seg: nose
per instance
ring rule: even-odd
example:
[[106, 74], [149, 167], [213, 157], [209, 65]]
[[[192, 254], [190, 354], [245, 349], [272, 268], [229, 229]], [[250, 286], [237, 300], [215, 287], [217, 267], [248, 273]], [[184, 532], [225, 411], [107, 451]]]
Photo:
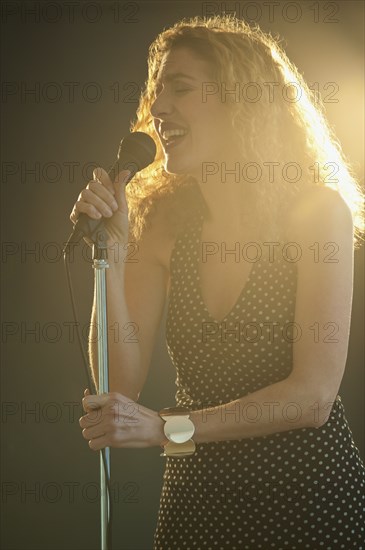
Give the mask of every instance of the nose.
[[166, 89], [160, 92], [156, 97], [151, 106], [150, 110], [153, 117], [161, 119], [166, 115], [169, 115], [174, 109], [170, 94], [167, 93]]

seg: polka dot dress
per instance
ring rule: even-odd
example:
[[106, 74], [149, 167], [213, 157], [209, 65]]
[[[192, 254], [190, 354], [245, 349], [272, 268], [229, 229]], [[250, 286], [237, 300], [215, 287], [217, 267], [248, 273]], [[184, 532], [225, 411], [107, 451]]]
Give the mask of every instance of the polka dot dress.
[[[172, 457], [162, 458], [166, 463], [153, 550], [199, 549], [262, 550], [276, 549], [313, 550], [364, 549], [365, 501], [365, 469], [352, 438], [341, 400], [338, 395], [328, 420], [319, 428], [294, 429], [261, 437], [197, 444], [195, 455], [182, 458]], [[261, 246], [262, 255], [253, 264], [249, 278], [233, 308], [220, 323], [215, 322], [206, 307], [201, 295], [198, 269], [203, 215], [198, 213], [177, 237], [171, 258], [171, 281], [166, 332], [168, 350], [176, 369], [176, 406], [186, 406], [195, 410], [229, 402], [287, 377], [292, 368], [292, 344], [297, 336], [293, 328], [296, 290], [296, 264], [285, 259], [272, 260]], [[260, 412], [254, 404], [246, 409], [247, 419], [255, 420]], [[289, 419], [295, 417], [295, 409], [283, 411]]]

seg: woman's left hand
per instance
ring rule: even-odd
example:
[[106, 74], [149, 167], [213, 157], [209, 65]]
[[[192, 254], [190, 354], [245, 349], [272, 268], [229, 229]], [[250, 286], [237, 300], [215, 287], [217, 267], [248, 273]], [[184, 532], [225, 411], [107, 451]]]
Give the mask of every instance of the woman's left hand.
[[116, 392], [107, 393], [99, 395], [90, 395], [86, 389], [82, 401], [84, 411], [88, 413], [79, 419], [79, 423], [82, 428], [82, 436], [89, 441], [89, 447], [96, 451], [106, 447], [127, 448], [139, 448], [159, 446], [167, 441], [163, 431], [164, 422], [159, 416], [157, 412], [147, 408]]

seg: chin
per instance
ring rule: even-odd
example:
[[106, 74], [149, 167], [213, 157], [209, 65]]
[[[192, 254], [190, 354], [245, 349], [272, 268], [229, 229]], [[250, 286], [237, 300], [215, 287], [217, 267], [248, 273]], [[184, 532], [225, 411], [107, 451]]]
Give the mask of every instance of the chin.
[[164, 167], [166, 172], [170, 174], [179, 175], [188, 175], [190, 172], [186, 166], [185, 166], [181, 163], [175, 162], [170, 160], [165, 162], [165, 166]]
[[187, 175], [195, 177], [199, 177], [198, 176], [201, 170], [201, 166], [199, 170], [196, 166], [194, 167], [189, 163], [188, 165], [186, 156], [184, 160], [180, 160], [171, 158], [165, 158], [164, 168], [166, 172], [171, 174], [178, 175]]

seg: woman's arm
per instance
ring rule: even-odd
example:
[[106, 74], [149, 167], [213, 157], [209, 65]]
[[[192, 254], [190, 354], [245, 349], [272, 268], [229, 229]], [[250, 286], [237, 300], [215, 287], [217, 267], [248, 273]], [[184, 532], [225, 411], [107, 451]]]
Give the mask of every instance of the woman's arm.
[[[318, 187], [307, 191], [291, 211], [287, 235], [301, 247], [302, 256], [298, 263], [298, 280], [295, 315], [295, 321], [302, 330], [302, 337], [293, 344], [293, 370], [287, 378], [241, 398], [222, 405], [192, 412], [190, 417], [197, 428], [193, 439], [197, 443], [255, 437], [305, 427], [319, 427], [325, 423], [329, 415], [340, 385], [346, 362], [350, 327], [353, 283], [353, 226], [351, 212], [339, 193], [331, 189]], [[317, 329], [318, 339], [313, 333]]]
[[[113, 183], [104, 169], [98, 168], [94, 170], [94, 178], [80, 194], [71, 214], [71, 220], [75, 223], [80, 213], [86, 214], [94, 219], [105, 216], [109, 250], [108, 259], [109, 267], [106, 271], [109, 373], [109, 392], [118, 392], [132, 400], [137, 401], [147, 376], [156, 335], [165, 304], [169, 274], [163, 254], [166, 254], [167, 238], [163, 226], [160, 206], [156, 204], [156, 210], [152, 222], [136, 246], [128, 241], [129, 226], [128, 221], [128, 207], [125, 195], [125, 178], [130, 172], [122, 171]], [[96, 306], [94, 298], [89, 348], [92, 372], [96, 387], [98, 387]]]
[[[153, 256], [153, 249], [147, 247], [147, 239], [135, 249], [135, 254], [130, 252], [135, 248], [129, 248], [130, 256], [125, 257], [121, 256], [115, 262], [114, 255], [117, 249], [109, 252], [109, 267], [106, 271], [107, 298], [109, 378], [109, 391], [120, 393], [137, 402], [147, 377], [156, 336], [163, 312], [167, 289], [168, 274], [162, 265]], [[90, 354], [91, 366], [96, 386], [98, 386], [96, 335], [95, 331], [96, 321], [96, 309], [94, 300], [91, 325], [94, 329], [91, 335]]]

